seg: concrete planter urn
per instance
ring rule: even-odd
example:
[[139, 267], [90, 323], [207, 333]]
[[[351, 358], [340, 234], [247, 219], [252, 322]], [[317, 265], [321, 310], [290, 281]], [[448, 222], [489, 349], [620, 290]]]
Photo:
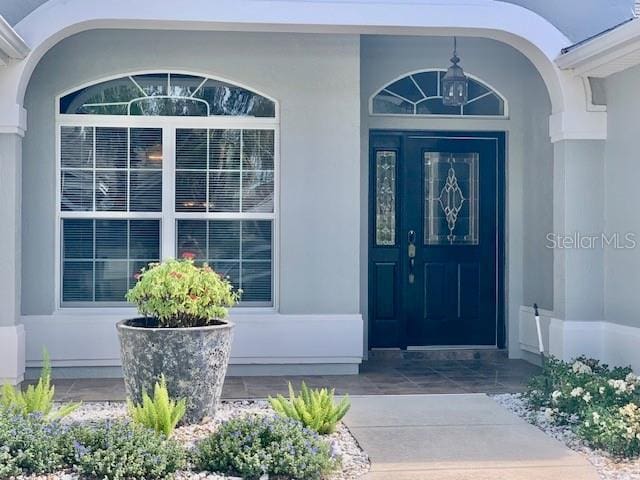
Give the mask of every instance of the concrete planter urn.
[[232, 338], [233, 324], [225, 321], [229, 309], [234, 306], [240, 297], [241, 291], [235, 290], [228, 277], [216, 272], [206, 263], [196, 264], [193, 253], [185, 253], [182, 260], [168, 259], [160, 263], [151, 263], [136, 274], [137, 283], [127, 292], [126, 299], [135, 305], [141, 317], [118, 322], [117, 329], [120, 342], [122, 364], [128, 399], [137, 405], [141, 404], [144, 391], [153, 396], [154, 385], [164, 376], [169, 396], [174, 400], [184, 399], [186, 403], [186, 412], [182, 420], [185, 424], [197, 423], [205, 417], [214, 417], [220, 397], [229, 360]]
[[143, 391], [152, 394], [154, 383], [164, 374], [168, 390], [172, 398], [185, 398], [187, 402], [187, 410], [183, 419], [184, 423], [197, 423], [205, 417], [214, 417], [222, 391], [230, 353], [234, 323], [226, 322], [198, 327], [172, 328], [148, 326], [149, 320], [145, 318], [122, 320], [116, 325], [120, 342], [122, 364], [127, 394], [135, 403], [141, 403]]

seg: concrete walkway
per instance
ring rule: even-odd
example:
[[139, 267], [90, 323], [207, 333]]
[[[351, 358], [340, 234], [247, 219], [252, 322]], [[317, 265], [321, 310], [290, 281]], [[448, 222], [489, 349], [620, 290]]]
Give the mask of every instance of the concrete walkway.
[[370, 456], [372, 464], [371, 472], [363, 478], [370, 480], [595, 480], [599, 478], [593, 466], [584, 458], [498, 405], [484, 394], [462, 394], [458, 395], [412, 395], [358, 396], [352, 397], [352, 409], [344, 420], [363, 448]]

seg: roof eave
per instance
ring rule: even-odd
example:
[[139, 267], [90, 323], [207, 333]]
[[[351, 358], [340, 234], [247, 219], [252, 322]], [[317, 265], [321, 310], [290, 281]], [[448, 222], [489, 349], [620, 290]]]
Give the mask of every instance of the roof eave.
[[640, 65], [640, 19], [633, 19], [611, 30], [565, 50], [555, 61], [559, 68], [566, 70], [572, 70], [577, 75], [603, 78], [636, 65]]
[[23, 39], [19, 36], [9, 23], [0, 15], [0, 65], [6, 65], [11, 59], [19, 60], [24, 59], [30, 51], [30, 49]]

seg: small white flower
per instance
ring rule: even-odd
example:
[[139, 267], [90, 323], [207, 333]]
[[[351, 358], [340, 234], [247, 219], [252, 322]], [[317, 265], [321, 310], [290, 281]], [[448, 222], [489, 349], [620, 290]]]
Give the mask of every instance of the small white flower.
[[573, 397], [577, 397], [582, 396], [582, 395], [584, 391], [582, 387], [575, 387], [570, 393], [571, 396]]
[[625, 381], [628, 383], [637, 383], [638, 379], [638, 375], [637, 377], [633, 372], [631, 372], [625, 377]]
[[548, 408], [547, 407], [544, 411], [544, 416], [547, 421], [551, 422], [555, 420], [556, 413], [554, 409]]
[[587, 403], [589, 403], [591, 401], [592, 397], [590, 393], [591, 392], [586, 392], [583, 397], [583, 400]]
[[599, 387], [599, 392], [601, 395], [605, 393], [605, 387]]
[[597, 424], [599, 422], [600, 418], [600, 416], [598, 412], [592, 412], [592, 417], [595, 424]]
[[628, 387], [626, 382], [623, 380], [618, 379], [616, 380], [610, 379], [609, 381], [608, 379], [608, 384], [614, 388], [616, 394], [621, 394], [626, 392]]
[[573, 363], [572, 368], [573, 372], [577, 374], [591, 374], [592, 372], [592, 368], [580, 361], [577, 361]]
[[551, 396], [553, 402], [557, 402], [557, 401], [562, 395], [563, 394], [559, 391], [557, 390], [553, 392]]

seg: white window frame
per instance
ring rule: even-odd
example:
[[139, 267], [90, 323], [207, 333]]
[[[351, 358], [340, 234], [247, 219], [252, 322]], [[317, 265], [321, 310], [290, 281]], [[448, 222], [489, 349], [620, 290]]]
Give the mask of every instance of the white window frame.
[[[368, 112], [370, 116], [379, 117], [427, 118], [437, 118], [458, 119], [462, 120], [467, 119], [484, 119], [505, 120], [509, 119], [509, 104], [507, 98], [490, 84], [481, 78], [469, 73], [465, 72], [466, 76], [486, 87], [503, 101], [504, 109], [503, 115], [466, 115], [462, 113], [460, 115], [442, 114], [381, 113], [374, 113], [373, 108], [373, 102], [375, 97], [389, 86], [397, 81], [410, 76], [421, 73], [436, 72], [445, 72], [448, 70], [441, 68], [427, 68], [406, 72], [387, 82], [370, 96], [368, 102]], [[441, 98], [440, 92], [441, 86], [438, 81], [438, 95], [434, 97], [427, 97], [427, 99], [432, 98]], [[390, 92], [393, 95], [410, 103], [415, 103], [406, 99], [397, 94]], [[415, 86], [421, 91], [420, 86]], [[461, 113], [463, 110], [463, 106], [461, 106]]]
[[[242, 220], [272, 220], [272, 297], [271, 306], [239, 306], [234, 309], [252, 313], [279, 311], [279, 271], [280, 243], [279, 239], [280, 181], [280, 128], [279, 103], [274, 99], [254, 89], [230, 80], [194, 72], [171, 70], [155, 71], [126, 72], [113, 76], [96, 80], [70, 89], [56, 96], [55, 147], [56, 192], [55, 205], [55, 308], [57, 312], [85, 314], [94, 314], [98, 311], [103, 314], [119, 314], [134, 310], [124, 301], [121, 306], [71, 306], [62, 304], [62, 243], [61, 220], [65, 218], [110, 219], [160, 219], [160, 255], [162, 260], [176, 256], [176, 222], [180, 219], [205, 220], [227, 219]], [[161, 128], [163, 141], [162, 212], [62, 212], [61, 207], [61, 128], [70, 126], [87, 127]], [[202, 212], [175, 212], [175, 170], [176, 158], [175, 145], [176, 129], [189, 129], [269, 129], [274, 131], [274, 186], [273, 213], [246, 213], [240, 212], [226, 213]], [[73, 114], [60, 114], [60, 99], [68, 94], [91, 85], [122, 77], [167, 72], [192, 75], [224, 82], [249, 90], [274, 102], [275, 106], [275, 117], [251, 117], [229, 116], [191, 117]]]

